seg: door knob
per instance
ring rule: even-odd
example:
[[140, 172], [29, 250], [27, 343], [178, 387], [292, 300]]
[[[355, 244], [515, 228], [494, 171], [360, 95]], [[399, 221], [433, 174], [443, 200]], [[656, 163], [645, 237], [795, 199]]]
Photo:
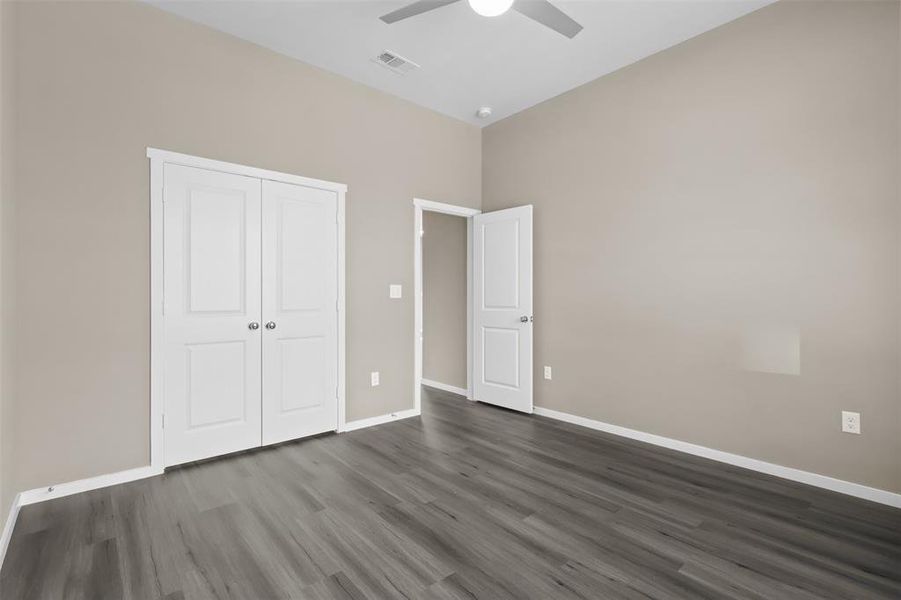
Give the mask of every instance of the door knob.
[[524, 315], [520, 317], [520, 322], [525, 323], [529, 322], [529, 317]]
[[255, 330], [259, 329], [259, 325], [260, 326], [258, 322], [252, 322], [248, 324], [248, 328], [251, 330]]
[[276, 328], [276, 324], [274, 321], [270, 321], [265, 324], [266, 329], [272, 330]]

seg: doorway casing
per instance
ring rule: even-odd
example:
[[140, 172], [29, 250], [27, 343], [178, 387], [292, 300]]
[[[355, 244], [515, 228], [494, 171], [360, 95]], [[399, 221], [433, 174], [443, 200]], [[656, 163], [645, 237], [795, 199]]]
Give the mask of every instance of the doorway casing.
[[468, 400], [473, 400], [472, 387], [472, 271], [473, 217], [482, 213], [477, 209], [414, 198], [414, 359], [414, 405], [416, 414], [421, 413], [421, 395], [423, 356], [423, 271], [422, 248], [423, 226], [423, 212], [427, 211], [462, 217], [466, 219], [467, 225], [467, 321], [466, 325], [467, 369], [467, 379], [466, 396]]

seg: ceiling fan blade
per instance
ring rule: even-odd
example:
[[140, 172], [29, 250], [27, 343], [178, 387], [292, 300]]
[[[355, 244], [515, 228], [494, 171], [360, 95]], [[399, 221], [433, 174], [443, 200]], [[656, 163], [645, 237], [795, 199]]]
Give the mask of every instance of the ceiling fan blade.
[[418, 1], [395, 10], [380, 17], [383, 22], [389, 24], [414, 16], [457, 2], [458, 0], [418, 0]]
[[583, 29], [581, 25], [553, 5], [547, 0], [517, 0], [514, 5], [513, 8], [522, 14], [546, 26], [571, 39]]

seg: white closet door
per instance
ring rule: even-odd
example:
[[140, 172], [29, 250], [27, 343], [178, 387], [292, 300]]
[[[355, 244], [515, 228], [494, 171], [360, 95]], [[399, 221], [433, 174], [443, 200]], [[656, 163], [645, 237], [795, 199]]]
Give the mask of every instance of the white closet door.
[[337, 426], [337, 251], [337, 194], [333, 191], [269, 181], [263, 181], [263, 392], [263, 444], [269, 444], [334, 430]]
[[164, 299], [165, 379], [164, 449], [166, 466], [259, 446], [261, 442], [261, 332], [260, 248], [261, 183], [259, 179], [175, 165], [164, 166]]
[[533, 412], [532, 317], [532, 205], [528, 205], [473, 216], [473, 297], [474, 301], [473, 322], [473, 395], [476, 400], [528, 413]]

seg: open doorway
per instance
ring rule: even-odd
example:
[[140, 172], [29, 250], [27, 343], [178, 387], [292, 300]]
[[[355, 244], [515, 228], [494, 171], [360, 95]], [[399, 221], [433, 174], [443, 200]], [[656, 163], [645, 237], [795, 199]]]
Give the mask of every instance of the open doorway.
[[[516, 206], [483, 214], [475, 209], [414, 199], [414, 394], [416, 411], [421, 412], [425, 339], [429, 341], [431, 376], [424, 379], [433, 386], [475, 400], [527, 413], [533, 413], [532, 248], [532, 205]], [[455, 323], [452, 316], [463, 314], [457, 304], [461, 298], [459, 268], [452, 256], [443, 262], [435, 253], [459, 253], [461, 228], [452, 222], [426, 215], [430, 214], [466, 219], [466, 322]], [[423, 257], [424, 238], [428, 236], [427, 223], [431, 223], [435, 235], [429, 245], [431, 268], [445, 269], [444, 273], [430, 273], [431, 287], [428, 297], [431, 301], [429, 321], [436, 331], [425, 329]], [[430, 377], [451, 378], [461, 382], [459, 355], [451, 356], [464, 335], [466, 340], [466, 388]], [[445, 364], [437, 364], [443, 356], [449, 356]], [[442, 340], [442, 336], [455, 338], [458, 342]], [[449, 280], [438, 283], [442, 276]], [[453, 297], [440, 297], [444, 293]]]
[[481, 213], [477, 209], [416, 199], [414, 203], [414, 265], [415, 307], [414, 340], [415, 344], [414, 389], [416, 410], [421, 410], [421, 386], [424, 384], [472, 399], [471, 386], [471, 352], [470, 348], [471, 326], [470, 302], [471, 286], [471, 243], [472, 217]]
[[422, 337], [423, 353], [422, 380], [424, 385], [465, 396], [468, 388], [467, 371], [467, 218], [430, 211], [425, 211], [423, 215], [422, 242], [423, 300], [423, 320]]

